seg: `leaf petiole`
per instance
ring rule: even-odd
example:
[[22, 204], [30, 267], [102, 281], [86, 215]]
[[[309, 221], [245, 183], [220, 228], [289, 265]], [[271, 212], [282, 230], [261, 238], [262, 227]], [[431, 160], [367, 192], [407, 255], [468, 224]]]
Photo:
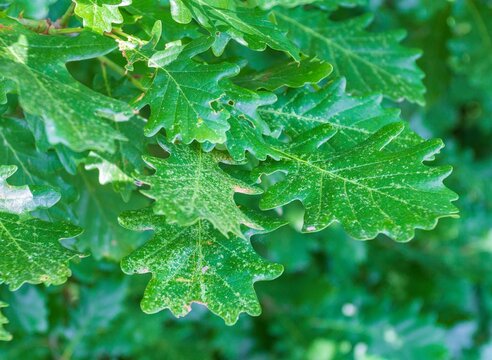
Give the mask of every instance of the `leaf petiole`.
[[65, 13], [57, 21], [60, 26], [63, 27], [67, 26], [69, 22], [71, 17], [73, 16], [76, 4], [73, 1]]

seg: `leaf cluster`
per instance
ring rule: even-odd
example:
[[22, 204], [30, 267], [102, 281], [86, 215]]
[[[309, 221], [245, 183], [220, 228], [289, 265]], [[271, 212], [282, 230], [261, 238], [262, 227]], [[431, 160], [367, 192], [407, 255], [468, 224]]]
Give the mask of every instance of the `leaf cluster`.
[[[265, 287], [267, 320], [244, 320], [241, 326], [254, 327], [271, 318], [274, 323], [325, 319], [311, 329], [313, 342], [297, 339], [267, 350], [280, 354], [308, 349], [309, 355], [357, 353], [355, 344], [364, 342], [376, 358], [393, 358], [399, 341], [404, 345], [418, 337], [417, 345], [400, 348], [407, 358], [446, 357], [442, 328], [412, 300], [390, 315], [397, 294], [376, 290], [387, 302], [363, 291], [372, 271], [385, 280], [393, 271], [385, 262], [396, 261], [398, 251], [413, 255], [414, 247], [427, 246], [437, 255], [440, 246], [400, 244], [435, 228], [440, 218], [457, 217], [457, 194], [442, 183], [453, 172], [448, 163], [461, 164], [451, 188], [468, 195], [471, 187], [463, 186], [471, 174], [488, 172], [486, 157], [461, 161], [476, 127], [486, 131], [491, 128], [462, 108], [477, 103], [491, 114], [489, 64], [484, 36], [492, 29], [479, 15], [490, 12], [490, 5], [469, 0], [434, 5], [424, 14], [418, 12], [425, 6], [378, 8], [403, 28], [428, 30], [452, 13], [454, 22], [434, 52], [444, 51], [430, 59], [404, 42], [405, 31], [384, 28], [364, 1], [107, 0], [41, 1], [42, 5], [9, 0], [0, 16], [0, 212], [0, 282], [17, 292], [2, 292], [2, 299], [11, 305], [5, 312], [15, 313], [17, 301], [34, 301], [45, 313], [62, 290], [22, 284], [60, 285], [75, 273], [65, 286], [71, 305], [52, 320], [61, 331], [52, 337], [67, 345], [61, 357], [128, 356], [138, 350], [125, 348], [125, 341], [143, 349], [154, 340], [135, 338], [160, 329], [159, 320], [145, 320], [129, 299], [143, 296], [141, 307], [146, 314], [168, 309], [178, 318], [191, 312], [193, 303], [202, 304], [232, 326], [243, 312], [256, 316], [262, 313], [254, 282], [282, 278]], [[467, 218], [488, 217], [465, 195], [463, 220], [443, 220], [467, 235]], [[310, 283], [325, 271], [325, 257], [341, 263], [347, 274], [334, 273], [313, 292]], [[101, 338], [117, 328], [120, 340], [99, 350], [93, 329], [106, 329]], [[49, 333], [45, 317], [40, 316], [38, 330], [13, 324], [14, 332]], [[450, 140], [451, 148], [444, 161], [438, 154], [445, 144], [438, 137], [450, 138], [460, 131], [459, 141]], [[304, 299], [283, 295], [291, 282], [299, 283]], [[287, 325], [267, 330], [269, 338], [286, 338]], [[409, 42], [426, 50], [430, 45], [411, 32]], [[143, 323], [142, 329], [134, 332], [135, 322], [124, 322], [124, 311]], [[469, 89], [470, 101], [455, 93], [463, 82]], [[387, 342], [388, 326], [403, 337]], [[336, 340], [322, 335], [333, 328], [341, 329]], [[121, 275], [115, 264], [126, 274], [152, 274], [145, 287], [145, 277]], [[380, 239], [375, 248], [347, 237], [359, 240]], [[235, 342], [253, 328], [234, 330]], [[175, 328], [170, 336], [182, 341], [188, 337]], [[451, 113], [451, 120], [442, 125], [442, 108]], [[476, 237], [482, 239], [489, 227], [476, 227]], [[351, 336], [350, 349], [345, 352], [342, 339]], [[435, 70], [433, 60], [450, 66]], [[441, 237], [441, 226], [427, 237]], [[0, 340], [11, 339], [1, 326]], [[204, 354], [200, 343], [190, 351]], [[404, 273], [397, 281], [409, 281]], [[0, 314], [0, 326], [8, 323]], [[460, 22], [471, 25], [466, 32]], [[411, 125], [402, 119], [417, 119]]]

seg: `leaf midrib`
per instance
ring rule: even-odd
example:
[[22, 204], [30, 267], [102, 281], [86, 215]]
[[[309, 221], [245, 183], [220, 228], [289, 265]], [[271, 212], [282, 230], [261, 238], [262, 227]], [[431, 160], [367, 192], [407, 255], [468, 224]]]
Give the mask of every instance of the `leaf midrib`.
[[[375, 73], [380, 72], [393, 79], [394, 75], [389, 72], [385, 69], [381, 67], [376, 66], [372, 63], [368, 61], [364, 58], [360, 56], [355, 52], [349, 50], [338, 44], [329, 38], [324, 36], [321, 34], [289, 17], [279, 12], [275, 12], [275, 15], [296, 26], [300, 28], [304, 31], [321, 40], [325, 42], [330, 46], [336, 48], [347, 55], [348, 58], [354, 58], [363, 63], [370, 68], [374, 69]], [[406, 85], [408, 84], [402, 78], [402, 85], [406, 87], [409, 91], [410, 89]], [[362, 76], [359, 78], [365, 82]], [[337, 59], [334, 56], [333, 59]]]
[[32, 263], [40, 269], [47, 275], [48, 277], [50, 272], [46, 269], [39, 263], [35, 260], [35, 256], [34, 258], [25, 250], [21, 247], [17, 240], [13, 235], [5, 226], [1, 220], [0, 221], [0, 226], [1, 228], [7, 236], [21, 252], [25, 255], [27, 259], [32, 258], [33, 258], [33, 259]]
[[288, 153], [280, 149], [273, 147], [273, 149], [277, 151], [285, 157], [285, 158], [315, 169], [320, 173], [325, 174], [329, 176], [345, 183], [350, 183], [367, 191], [370, 193], [374, 192], [404, 204], [412, 207], [417, 208], [429, 214], [432, 214], [428, 209], [418, 205], [410, 203], [403, 199], [386, 193], [376, 188], [373, 188], [355, 181], [355, 180], [344, 177], [333, 172], [323, 168], [316, 165], [311, 162], [304, 160], [290, 153]]

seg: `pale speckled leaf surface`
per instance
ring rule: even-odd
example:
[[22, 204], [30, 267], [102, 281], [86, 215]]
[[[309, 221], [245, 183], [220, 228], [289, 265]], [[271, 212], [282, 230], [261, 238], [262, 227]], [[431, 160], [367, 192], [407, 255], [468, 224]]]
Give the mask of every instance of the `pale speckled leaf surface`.
[[22, 214], [30, 212], [40, 208], [48, 208], [55, 204], [60, 198], [60, 194], [53, 190], [47, 187], [30, 187], [26, 185], [20, 186], [12, 186], [7, 183], [7, 179], [13, 175], [17, 171], [17, 167], [13, 165], [6, 166], [0, 165], [0, 212], [5, 212], [13, 214]]
[[8, 284], [11, 290], [16, 290], [26, 282], [34, 284], [44, 283], [48, 285], [58, 285], [64, 283], [71, 274], [68, 264], [70, 260], [81, 257], [80, 255], [62, 246], [58, 240], [74, 237], [81, 233], [81, 229], [71, 224], [64, 222], [52, 223], [29, 217], [21, 217], [17, 215], [0, 212], [0, 245], [2, 252], [0, 259], [0, 283]]
[[119, 219], [123, 226], [135, 230], [152, 230], [156, 233], [146, 244], [123, 260], [121, 265], [124, 272], [128, 274], [139, 274], [152, 273], [152, 277], [145, 291], [141, 306], [146, 313], [154, 313], [167, 308], [176, 316], [184, 316], [190, 312], [192, 303], [200, 303], [206, 306], [214, 313], [223, 318], [228, 325], [234, 324], [242, 311], [254, 316], [261, 314], [261, 308], [252, 284], [257, 281], [274, 279], [281, 275], [283, 269], [281, 265], [267, 262], [256, 255], [248, 239], [235, 237], [227, 238], [214, 229], [210, 223], [200, 220], [193, 225], [185, 228], [168, 224], [163, 216], [154, 215], [151, 209], [124, 213]]
[[280, 64], [259, 72], [247, 73], [241, 73], [238, 77], [234, 78], [234, 83], [247, 88], [256, 89], [264, 89], [272, 91], [284, 86], [292, 88], [298, 88], [308, 84], [316, 84], [331, 74], [333, 68], [331, 64], [315, 59], [305, 59], [299, 62], [292, 62]]
[[112, 24], [114, 23], [119, 24], [123, 22], [123, 17], [120, 12], [119, 8], [130, 5], [132, 1], [130, 0], [74, 0], [76, 5], [74, 10], [76, 15], [80, 16], [83, 20], [83, 26], [89, 28], [98, 33], [109, 32], [112, 30]]
[[184, 23], [189, 23], [193, 17], [200, 24], [211, 32], [211, 34], [217, 36], [217, 42], [221, 44], [216, 46], [216, 52], [219, 54], [227, 42], [229, 38], [231, 38], [242, 44], [259, 51], [263, 50], [268, 46], [273, 49], [286, 52], [296, 61], [300, 61], [299, 51], [292, 42], [287, 39], [279, 28], [272, 22], [268, 19], [268, 13], [258, 8], [249, 8], [244, 6], [238, 1], [210, 0], [171, 0], [171, 10], [173, 17], [177, 22]]
[[[8, 324], [9, 322], [7, 318], [0, 312], [0, 341], [8, 341], [12, 340], [12, 336], [4, 327], [4, 325]], [[7, 304], [1, 301], [0, 302], [0, 309], [8, 306]]]
[[416, 60], [420, 55], [420, 51], [404, 47], [399, 44], [405, 36], [405, 31], [395, 31], [374, 33], [365, 30], [372, 20], [372, 16], [363, 16], [343, 21], [329, 21], [327, 13], [317, 9], [307, 10], [300, 8], [288, 10], [276, 10], [275, 14], [279, 24], [288, 30], [288, 36], [307, 54], [329, 62], [333, 65], [335, 75], [347, 77], [348, 88], [362, 94], [380, 93], [394, 100], [405, 99], [423, 105], [425, 88], [422, 82], [424, 74], [416, 65]]
[[283, 149], [283, 159], [278, 162], [270, 161], [264, 163], [254, 171], [256, 175], [269, 174], [279, 171], [286, 173], [286, 178], [269, 187], [260, 203], [260, 208], [269, 209], [278, 207], [299, 199], [303, 203], [305, 210], [303, 230], [309, 232], [322, 230], [334, 221], [339, 221], [349, 234], [358, 239], [372, 239], [380, 232], [398, 241], [409, 241], [414, 235], [415, 229], [433, 229], [439, 218], [456, 215], [457, 209], [452, 203], [458, 196], [441, 183], [451, 172], [451, 166], [429, 167], [422, 162], [430, 159], [444, 146], [440, 140], [430, 140], [408, 148], [396, 151], [386, 151], [385, 147], [394, 142], [406, 127], [401, 123], [394, 123], [386, 126], [360, 144], [350, 149], [337, 149], [336, 130], [329, 123], [301, 134], [290, 144]]
[[241, 224], [253, 227], [259, 227], [243, 213], [235, 203], [234, 198], [234, 193], [259, 194], [261, 190], [229, 175], [219, 167], [218, 162], [231, 162], [223, 153], [215, 151], [205, 153], [198, 144], [186, 145], [175, 145], [168, 143], [160, 143], [164, 148], [170, 152], [170, 157], [166, 159], [145, 156], [144, 160], [155, 170], [155, 175], [140, 177], [140, 181], [149, 185], [150, 189], [140, 191], [145, 195], [155, 200], [153, 207], [156, 214], [166, 215], [167, 221], [185, 226], [195, 223], [201, 219], [205, 219], [212, 223], [216, 228], [226, 236], [231, 232], [241, 237]]
[[6, 181], [17, 170], [17, 166], [0, 166], [0, 246], [2, 253], [0, 260], [0, 283], [7, 283], [12, 290], [18, 289], [25, 282], [36, 284], [42, 283], [58, 285], [64, 282], [71, 273], [67, 263], [72, 259], [79, 257], [77, 253], [65, 248], [60, 244], [59, 240], [74, 237], [81, 233], [81, 229], [67, 222], [51, 223], [31, 217], [27, 213], [40, 208], [47, 208], [54, 205], [60, 198], [59, 194], [48, 188], [36, 188], [32, 190], [27, 186], [9, 186]]
[[0, 21], [0, 66], [3, 70], [2, 76], [15, 83], [19, 94], [20, 103], [26, 113], [41, 117], [45, 123], [48, 138], [51, 144], [64, 144], [76, 151], [82, 151], [90, 149], [111, 152], [115, 150], [114, 141], [126, 139], [115, 130], [109, 122], [126, 120], [133, 115], [133, 110], [125, 103], [105, 96], [92, 90], [78, 82], [70, 75], [65, 66], [66, 62], [93, 58], [108, 53], [116, 47], [111, 39], [87, 31], [75, 37], [59, 36], [44, 36], [32, 32], [13, 20], [2, 17]]
[[[287, 95], [281, 96], [275, 104], [259, 108], [257, 113], [275, 130], [280, 130], [289, 137], [293, 138], [304, 132], [315, 128], [320, 125], [328, 123], [338, 131], [337, 136], [331, 141], [337, 141], [338, 147], [350, 148], [362, 142], [385, 125], [401, 121], [398, 109], [385, 108], [381, 107], [382, 96], [375, 95], [360, 97], [348, 95], [345, 91], [346, 83], [345, 79], [338, 79], [315, 92], [307, 90], [302, 90], [291, 92]], [[421, 138], [407, 127], [387, 148], [391, 149], [407, 147], [422, 142]]]
[[192, 60], [194, 56], [208, 50], [214, 41], [210, 38], [203, 37], [184, 46], [180, 44], [175, 44], [162, 51], [155, 53], [148, 61], [149, 66], [156, 69], [154, 77], [144, 97], [139, 101], [139, 106], [150, 105], [151, 114], [146, 127], [146, 135], [155, 135], [160, 129], [164, 128], [169, 139], [179, 138], [187, 143], [197, 140], [201, 142], [208, 141], [221, 143], [226, 140], [225, 132], [230, 128], [227, 122], [228, 114], [213, 109], [212, 102], [216, 101], [224, 94], [224, 90], [219, 86], [219, 80], [236, 74], [240, 71], [237, 65], [223, 63], [219, 64], [207, 64]]

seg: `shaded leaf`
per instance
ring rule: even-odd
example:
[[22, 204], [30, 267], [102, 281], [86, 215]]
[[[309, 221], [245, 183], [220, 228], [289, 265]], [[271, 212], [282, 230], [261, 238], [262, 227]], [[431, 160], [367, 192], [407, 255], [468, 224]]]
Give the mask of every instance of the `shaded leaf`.
[[72, 206], [75, 218], [74, 222], [85, 230], [76, 240], [76, 248], [80, 251], [90, 251], [91, 255], [97, 260], [106, 259], [117, 261], [138, 247], [146, 238], [140, 234], [126, 230], [118, 224], [117, 217], [123, 211], [141, 207], [147, 204], [146, 199], [142, 196], [131, 196], [126, 203], [120, 195], [114, 192], [110, 185], [102, 186], [98, 183], [97, 177], [92, 173], [81, 170], [78, 176], [79, 180], [75, 185], [80, 195], [78, 200]]
[[328, 76], [332, 72], [333, 68], [330, 64], [314, 59], [306, 59], [299, 62], [292, 62], [278, 65], [260, 72], [250, 73], [243, 73], [234, 79], [234, 83], [241, 86], [254, 89], [259, 89], [261, 88], [272, 91], [284, 86], [292, 88], [298, 88], [308, 84], [315, 84]]
[[451, 63], [454, 69], [459, 73], [469, 77], [472, 83], [485, 91], [490, 91], [492, 84], [492, 58], [490, 55], [492, 52], [492, 5], [489, 1], [463, 0], [458, 0], [454, 7], [455, 22], [452, 28], [455, 37], [448, 43], [452, 54]]
[[423, 105], [425, 88], [422, 82], [424, 74], [416, 65], [416, 60], [420, 55], [420, 51], [403, 47], [399, 44], [405, 36], [405, 31], [394, 31], [382, 33], [369, 32], [365, 30], [372, 21], [372, 16], [363, 16], [343, 21], [330, 21], [326, 12], [314, 9], [307, 11], [300, 8], [292, 10], [274, 11], [279, 24], [288, 30], [288, 35], [303, 51], [311, 56], [316, 56], [333, 64], [334, 75], [346, 77], [350, 89], [362, 94], [380, 93], [394, 100], [404, 99]]
[[217, 42], [214, 47], [217, 54], [221, 53], [229, 38], [231, 38], [242, 44], [246, 45], [253, 50], [263, 50], [268, 46], [273, 49], [286, 52], [296, 61], [300, 60], [299, 51], [284, 35], [278, 27], [268, 19], [267, 13], [257, 8], [248, 8], [238, 1], [208, 0], [171, 0], [171, 12], [175, 20], [180, 23], [189, 23], [193, 18], [204, 27], [209, 30], [211, 34], [217, 36]]
[[116, 141], [117, 151], [113, 154], [94, 152], [90, 152], [87, 159], [84, 160], [86, 170], [98, 169], [99, 173], [99, 182], [103, 185], [111, 183], [115, 191], [120, 192], [124, 200], [128, 201], [132, 192], [136, 187], [134, 183], [134, 176], [144, 171], [145, 165], [140, 155], [144, 152], [146, 144], [150, 142], [143, 134], [144, 120], [139, 117], [133, 117], [130, 121], [119, 124], [115, 123], [116, 130], [131, 141]]
[[313, 4], [320, 5], [330, 10], [334, 10], [340, 6], [351, 7], [361, 5], [365, 5], [367, 2], [367, 0], [258, 0], [256, 1], [261, 8], [269, 9], [275, 6], [292, 7], [303, 5], [308, 5]]
[[[320, 125], [328, 123], [338, 131], [337, 137], [331, 141], [337, 141], [337, 147], [350, 148], [365, 140], [385, 125], [401, 121], [398, 109], [384, 108], [380, 105], [383, 97], [376, 95], [361, 97], [351, 96], [345, 93], [346, 83], [344, 79], [338, 79], [317, 91], [302, 90], [295, 92], [291, 92], [286, 96], [282, 96], [275, 104], [259, 108], [258, 113], [273, 129], [280, 130], [289, 137], [293, 138]], [[386, 147], [390, 149], [401, 148], [417, 144], [423, 140], [406, 126], [402, 133]]]
[[49, 325], [48, 320], [48, 312], [46, 295], [41, 287], [34, 285], [30, 285], [24, 284], [21, 288], [13, 292], [9, 291], [4, 295], [6, 302], [9, 303], [9, 308], [7, 314], [12, 324], [12, 331], [15, 333], [17, 329], [22, 330], [23, 333], [34, 334], [45, 333], [48, 329]]
[[[6, 164], [17, 166], [18, 170], [10, 177], [9, 182], [12, 184], [30, 184], [38, 186], [46, 186], [51, 188], [62, 196], [64, 200], [74, 200], [76, 195], [72, 185], [70, 183], [71, 179], [66, 176], [63, 165], [54, 151], [50, 151], [41, 146], [42, 139], [35, 139], [29, 128], [28, 122], [18, 119], [14, 119], [0, 118], [0, 155], [0, 159]], [[38, 119], [34, 119], [33, 123], [42, 125]]]
[[93, 58], [108, 53], [115, 48], [114, 42], [110, 39], [91, 33], [82, 32], [78, 37], [46, 36], [35, 34], [13, 20], [2, 18], [0, 22], [0, 66], [3, 70], [2, 76], [16, 83], [20, 102], [25, 112], [42, 118], [46, 125], [47, 136], [51, 144], [64, 144], [76, 151], [94, 149], [110, 152], [115, 151], [114, 140], [126, 140], [123, 136], [113, 129], [109, 121], [124, 121], [133, 115], [133, 111], [127, 104], [95, 92], [74, 80], [65, 67], [66, 62]]
[[[9, 322], [7, 318], [0, 312], [0, 341], [8, 341], [12, 340], [12, 335], [5, 330], [4, 325], [9, 323], [7, 322]], [[0, 301], [0, 309], [9, 306], [5, 303]]]

